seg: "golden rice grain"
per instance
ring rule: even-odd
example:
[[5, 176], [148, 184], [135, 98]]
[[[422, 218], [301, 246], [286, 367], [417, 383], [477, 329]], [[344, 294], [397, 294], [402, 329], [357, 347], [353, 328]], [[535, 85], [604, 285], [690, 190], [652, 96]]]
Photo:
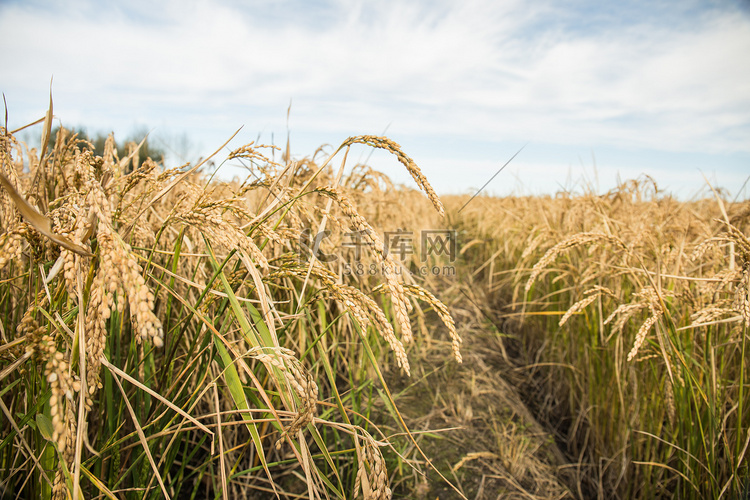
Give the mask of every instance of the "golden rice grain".
[[559, 321], [558, 326], [562, 327], [566, 323], [570, 317], [579, 312], [596, 300], [600, 296], [597, 294], [593, 294], [573, 304], [565, 313]]
[[342, 211], [349, 219], [354, 230], [358, 232], [376, 257], [385, 277], [391, 296], [394, 311], [405, 345], [412, 341], [412, 332], [408, 314], [404, 289], [395, 272], [398, 264], [390, 253], [386, 255], [384, 245], [380, 238], [371, 226], [359, 213], [349, 197], [344, 194], [338, 187], [328, 186], [317, 190], [317, 191], [330, 197], [338, 204]]
[[[332, 292], [345, 307], [353, 315], [364, 331], [373, 323], [375, 329], [389, 345], [396, 359], [398, 366], [403, 369], [408, 377], [410, 373], [410, 365], [403, 344], [394, 334], [393, 327], [383, 312], [377, 305], [374, 300], [355, 287], [336, 282], [336, 276], [326, 269], [316, 263], [311, 270], [312, 275], [320, 279], [322, 285]], [[307, 269], [286, 263], [277, 271], [270, 276], [294, 275], [303, 278], [307, 275]], [[370, 318], [374, 318], [374, 324]]]
[[550, 265], [559, 255], [574, 247], [597, 242], [608, 243], [612, 244], [620, 250], [625, 250], [626, 248], [623, 242], [618, 238], [603, 233], [592, 232], [588, 233], [582, 233], [576, 234], [570, 237], [550, 248], [538, 262], [533, 267], [525, 287], [526, 292], [528, 293], [534, 282], [544, 269]]
[[282, 348], [261, 348], [257, 347], [248, 351], [247, 355], [260, 361], [267, 367], [269, 371], [278, 370], [293, 389], [303, 404], [292, 423], [284, 430], [285, 434], [293, 435], [313, 421], [316, 415], [319, 390], [317, 385], [309, 373], [306, 373], [293, 351]]
[[13, 231], [0, 236], [0, 271], [6, 266], [9, 261], [19, 258], [21, 254], [21, 245], [22, 239], [19, 233]]
[[351, 137], [342, 143], [342, 148], [356, 143], [365, 144], [375, 148], [385, 149], [395, 155], [399, 161], [404, 165], [420, 188], [425, 192], [435, 208], [442, 217], [446, 214], [442, 203], [436, 194], [428, 181], [414, 161], [402, 151], [401, 146], [387, 137], [382, 137], [367, 135]]
[[370, 434], [360, 428], [361, 436], [355, 435], [355, 442], [358, 461], [358, 469], [355, 483], [354, 496], [361, 490], [365, 500], [390, 500], [392, 493], [388, 485], [387, 468], [384, 460], [377, 443]]
[[639, 291], [638, 295], [643, 298], [646, 302], [651, 314], [644, 322], [639, 329], [635, 338], [634, 344], [627, 356], [627, 360], [630, 361], [637, 355], [650, 329], [654, 326], [664, 313], [660, 300], [655, 290], [651, 286]]
[[404, 284], [404, 290], [410, 295], [426, 302], [433, 308], [440, 318], [443, 323], [447, 328], [451, 339], [451, 347], [453, 355], [458, 363], [462, 363], [462, 358], [460, 350], [460, 345], [462, 341], [456, 330], [455, 323], [446, 305], [438, 299], [429, 291], [417, 285]]
[[733, 298], [732, 307], [735, 311], [739, 312], [742, 317], [745, 328], [750, 328], [750, 260], [743, 267], [740, 274], [739, 283], [736, 284]]

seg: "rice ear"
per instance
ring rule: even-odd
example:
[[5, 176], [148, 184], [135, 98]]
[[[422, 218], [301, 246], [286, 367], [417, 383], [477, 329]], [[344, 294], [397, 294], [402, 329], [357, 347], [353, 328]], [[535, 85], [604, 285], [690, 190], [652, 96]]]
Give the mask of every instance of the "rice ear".
[[71, 241], [67, 238], [61, 235], [54, 233], [51, 228], [51, 221], [45, 216], [41, 214], [31, 205], [27, 201], [24, 197], [20, 195], [4, 175], [0, 172], [0, 183], [6, 190], [24, 219], [43, 235], [57, 244], [73, 252], [83, 256], [89, 257], [94, 256], [88, 249]]
[[[135, 226], [135, 222], [155, 203], [162, 197], [170, 191], [184, 179], [210, 160], [214, 156], [220, 152], [240, 131], [242, 128], [241, 126], [228, 140], [213, 153], [201, 161], [191, 168], [183, 172], [163, 188], [159, 193], [152, 197], [149, 201], [134, 218], [133, 221], [122, 233], [123, 238], [127, 237]], [[144, 139], [141, 144], [146, 140]], [[132, 156], [127, 157], [131, 158]]]

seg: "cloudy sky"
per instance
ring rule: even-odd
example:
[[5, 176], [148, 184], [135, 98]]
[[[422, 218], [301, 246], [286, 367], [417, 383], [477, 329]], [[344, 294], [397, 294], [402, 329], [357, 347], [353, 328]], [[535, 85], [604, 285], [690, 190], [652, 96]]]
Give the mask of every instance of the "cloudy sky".
[[[243, 125], [234, 147], [253, 140], [284, 145], [288, 129], [295, 157], [310, 155], [322, 144], [338, 145], [350, 135], [386, 133], [414, 158], [440, 193], [471, 192], [481, 187], [523, 145], [523, 151], [486, 189], [493, 194], [537, 194], [589, 186], [601, 192], [626, 179], [651, 174], [660, 187], [687, 199], [705, 187], [704, 176], [733, 195], [749, 196], [750, 186], [740, 190], [750, 173], [750, 2], [746, 0], [650, 0], [610, 1], [584, 0], [327, 1], [151, 0], [111, 1], [0, 1], [0, 89], [6, 96], [11, 130], [45, 115], [51, 78], [56, 117], [64, 126], [85, 126], [91, 133], [112, 131], [122, 139], [139, 130], [150, 130], [154, 143], [173, 150], [168, 160], [172, 164], [210, 154]], [[349, 158], [368, 161], [399, 182], [412, 182], [394, 158], [361, 149]], [[225, 175], [239, 172], [226, 165]]]

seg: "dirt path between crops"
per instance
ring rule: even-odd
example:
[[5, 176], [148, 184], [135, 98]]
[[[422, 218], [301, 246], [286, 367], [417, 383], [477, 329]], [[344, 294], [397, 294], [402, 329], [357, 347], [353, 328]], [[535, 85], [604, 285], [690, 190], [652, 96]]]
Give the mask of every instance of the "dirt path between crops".
[[[419, 345], [410, 354], [413, 374], [410, 379], [394, 375], [388, 380], [399, 408], [413, 432], [434, 431], [419, 435], [418, 442], [438, 470], [458, 487], [468, 499], [485, 500], [504, 498], [547, 499], [578, 498], [583, 496], [575, 481], [575, 464], [570, 464], [550, 433], [539, 424], [519, 394], [519, 390], [529, 390], [528, 371], [519, 367], [508, 347], [510, 338], [489, 321], [468, 309], [452, 307], [459, 333], [464, 339], [462, 350], [464, 362], [459, 366], [451, 357], [447, 335], [441, 336], [439, 322], [434, 318], [427, 318], [427, 324], [436, 329], [435, 337], [447, 339]], [[394, 498], [450, 499], [462, 498], [421, 461], [425, 477], [415, 473], [412, 478], [394, 486]], [[408, 455], [419, 462], [417, 452]]]

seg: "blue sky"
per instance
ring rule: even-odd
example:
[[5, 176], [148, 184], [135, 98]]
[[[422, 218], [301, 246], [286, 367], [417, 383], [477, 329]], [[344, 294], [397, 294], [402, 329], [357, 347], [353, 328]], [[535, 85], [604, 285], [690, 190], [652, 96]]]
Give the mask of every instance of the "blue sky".
[[[167, 160], [173, 165], [211, 153], [240, 126], [244, 127], [232, 147], [254, 140], [283, 146], [287, 132], [287, 107], [292, 103], [289, 124], [293, 156], [309, 156], [322, 144], [338, 145], [350, 135], [387, 133], [419, 164], [439, 193], [471, 193], [482, 185], [523, 145], [527, 147], [486, 189], [495, 195], [553, 193], [561, 189], [581, 190], [584, 183], [601, 192], [626, 179], [650, 174], [661, 187], [686, 199], [705, 188], [704, 177], [735, 195], [750, 174], [750, 1], [705, 1], [483, 0], [445, 1], [196, 1], [0, 1], [0, 89], [7, 98], [10, 129], [44, 116], [52, 76], [56, 116], [65, 126], [86, 126], [90, 132], [110, 132], [123, 139], [139, 129], [150, 129], [153, 141], [176, 151]], [[393, 158], [361, 149], [349, 158], [366, 160], [398, 181], [411, 185], [410, 177]], [[225, 165], [223, 172], [228, 176], [241, 171]]]

